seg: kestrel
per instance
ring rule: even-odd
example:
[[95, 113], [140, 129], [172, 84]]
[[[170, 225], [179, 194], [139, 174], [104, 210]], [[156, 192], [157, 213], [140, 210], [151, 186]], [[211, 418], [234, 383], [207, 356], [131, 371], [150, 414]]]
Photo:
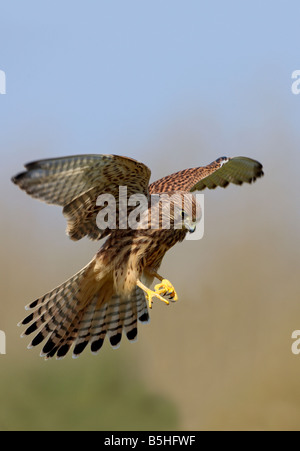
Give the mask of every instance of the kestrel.
[[[66, 157], [41, 160], [25, 165], [26, 170], [12, 178], [13, 182], [32, 196], [49, 204], [61, 205], [67, 221], [67, 233], [72, 240], [78, 240], [86, 236], [94, 240], [106, 239], [101, 248], [89, 264], [65, 282], [27, 306], [31, 313], [19, 324], [28, 326], [22, 336], [37, 333], [28, 347], [36, 346], [47, 339], [40, 354], [47, 359], [52, 357], [63, 358], [73, 344], [73, 357], [77, 357], [89, 343], [93, 354], [100, 350], [107, 335], [112, 346], [119, 347], [123, 331], [131, 342], [137, 339], [137, 321], [144, 323], [149, 321], [148, 307], [151, 308], [154, 297], [169, 305], [169, 300], [176, 301], [178, 297], [173, 285], [158, 273], [165, 253], [178, 242], [182, 241], [188, 232], [193, 232], [201, 215], [194, 195], [190, 194], [186, 202], [186, 194], [207, 188], [226, 187], [230, 182], [239, 185], [245, 182], [250, 183], [263, 175], [262, 165], [257, 161], [244, 157], [227, 158], [223, 156], [207, 166], [183, 170], [163, 178], [149, 185], [151, 171], [144, 164], [130, 158], [113, 155], [77, 155]], [[147, 209], [142, 210], [137, 227], [125, 227], [120, 214], [120, 187], [126, 187], [126, 202], [132, 195], [143, 196], [147, 201]], [[114, 228], [98, 225], [97, 217], [107, 206], [98, 203], [99, 195], [113, 195], [117, 208]], [[165, 208], [161, 200], [166, 193], [172, 198], [169, 208]], [[133, 211], [132, 204], [126, 212], [125, 222]], [[155, 279], [160, 280], [153, 290], [149, 288]], [[159, 218], [154, 229], [151, 221], [155, 216]], [[161, 226], [165, 219], [169, 221], [169, 228]]]

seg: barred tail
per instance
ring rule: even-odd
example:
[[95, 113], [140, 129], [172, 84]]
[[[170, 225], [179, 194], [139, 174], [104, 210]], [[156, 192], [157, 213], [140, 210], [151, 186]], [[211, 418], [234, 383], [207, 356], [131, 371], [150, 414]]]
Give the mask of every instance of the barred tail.
[[116, 348], [120, 344], [123, 330], [130, 341], [135, 341], [137, 337], [137, 320], [144, 322], [149, 322], [148, 310], [143, 291], [136, 287], [129, 299], [113, 294], [112, 284], [108, 278], [95, 277], [95, 259], [92, 262], [64, 283], [30, 304], [26, 308], [33, 311], [18, 325], [25, 325], [28, 327], [21, 336], [26, 336], [37, 332], [28, 347], [35, 347], [47, 339], [40, 354], [47, 359], [52, 357], [63, 358], [74, 344], [73, 357], [78, 357], [89, 343], [93, 353], [97, 353], [102, 347], [106, 334], [112, 346]]

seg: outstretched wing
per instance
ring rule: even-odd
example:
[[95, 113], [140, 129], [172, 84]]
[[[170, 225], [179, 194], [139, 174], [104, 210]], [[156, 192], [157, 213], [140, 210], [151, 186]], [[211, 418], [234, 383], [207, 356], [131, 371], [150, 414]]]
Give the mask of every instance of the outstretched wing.
[[63, 213], [68, 222], [67, 233], [74, 240], [78, 240], [86, 235], [92, 239], [101, 239], [109, 233], [109, 229], [100, 230], [96, 223], [96, 217], [102, 207], [96, 205], [97, 199], [100, 194], [112, 194], [118, 204], [119, 197], [119, 186], [127, 186], [127, 199], [133, 194], [141, 193], [147, 196], [149, 181], [151, 173], [148, 167], [141, 163], [130, 158], [113, 155], [76, 155], [76, 156], [48, 159], [33, 162], [25, 165], [26, 171], [19, 174], [12, 178], [13, 182], [30, 195], [49, 204], [59, 205], [63, 207]]
[[263, 167], [259, 162], [249, 158], [243, 157], [236, 157], [232, 158], [222, 157], [204, 167], [194, 168], [183, 170], [165, 177], [149, 185], [149, 193], [157, 193], [175, 191], [182, 191], [191, 192], [205, 189], [206, 188], [213, 189], [219, 186], [225, 188], [230, 182], [240, 186], [243, 182], [251, 183], [263, 175]]

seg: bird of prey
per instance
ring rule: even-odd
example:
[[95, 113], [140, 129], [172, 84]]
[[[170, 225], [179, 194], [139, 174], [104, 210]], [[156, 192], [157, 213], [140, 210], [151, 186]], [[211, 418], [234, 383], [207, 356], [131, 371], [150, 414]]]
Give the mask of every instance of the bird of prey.
[[[176, 301], [178, 297], [173, 285], [158, 273], [165, 253], [178, 242], [182, 241], [188, 232], [193, 232], [200, 215], [195, 197], [192, 193], [186, 202], [182, 202], [186, 194], [208, 188], [225, 187], [230, 183], [240, 185], [245, 182], [250, 183], [263, 175], [262, 164], [247, 157], [220, 158], [206, 166], [182, 170], [149, 184], [151, 172], [144, 164], [130, 158], [114, 155], [78, 155], [65, 157], [40, 160], [25, 165], [26, 170], [12, 178], [13, 182], [30, 195], [47, 203], [61, 206], [67, 222], [67, 233], [72, 240], [78, 240], [86, 236], [93, 240], [106, 239], [98, 252], [89, 264], [65, 282], [31, 303], [25, 308], [31, 312], [19, 325], [27, 325], [23, 336], [36, 333], [29, 346], [34, 347], [46, 340], [40, 355], [47, 359], [52, 357], [63, 358], [73, 345], [73, 357], [78, 357], [89, 343], [92, 353], [98, 353], [107, 335], [112, 347], [118, 347], [123, 333], [133, 342], [137, 337], [137, 322], [149, 322], [149, 313], [154, 297], [168, 304], [169, 300]], [[99, 195], [112, 195], [117, 204], [121, 206], [120, 187], [126, 187], [125, 201], [134, 195], [143, 195], [149, 204], [140, 215], [140, 221], [136, 227], [125, 227], [120, 218], [120, 207], [116, 211], [115, 227], [100, 226], [96, 218], [108, 204], [98, 204]], [[173, 198], [168, 210], [162, 204], [160, 196], [169, 195]], [[159, 218], [155, 227], [150, 227], [150, 218], [155, 216]], [[164, 219], [169, 220], [170, 228], [161, 227]], [[160, 282], [153, 289], [149, 289], [155, 278]], [[128, 217], [133, 211], [132, 205], [127, 212]], [[156, 202], [149, 201], [154, 195]]]

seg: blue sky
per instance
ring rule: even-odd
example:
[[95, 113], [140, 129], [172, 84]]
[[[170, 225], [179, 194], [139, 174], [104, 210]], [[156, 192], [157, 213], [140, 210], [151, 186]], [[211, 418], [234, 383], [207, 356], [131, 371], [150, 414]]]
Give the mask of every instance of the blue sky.
[[300, 1], [222, 1], [170, 0], [54, 1], [13, 1], [2, 2], [0, 25], [0, 68], [6, 72], [8, 94], [0, 96], [1, 154], [9, 147], [11, 156], [27, 143], [38, 141], [40, 136], [51, 137], [47, 149], [25, 149], [25, 154], [34, 158], [55, 155], [91, 152], [107, 153], [118, 150], [115, 145], [128, 138], [137, 143], [147, 139], [171, 117], [197, 110], [216, 114], [225, 127], [234, 130], [250, 122], [261, 121], [278, 105], [285, 105], [284, 118], [297, 131], [300, 103], [300, 96], [291, 95], [291, 73], [300, 67], [299, 21]]

